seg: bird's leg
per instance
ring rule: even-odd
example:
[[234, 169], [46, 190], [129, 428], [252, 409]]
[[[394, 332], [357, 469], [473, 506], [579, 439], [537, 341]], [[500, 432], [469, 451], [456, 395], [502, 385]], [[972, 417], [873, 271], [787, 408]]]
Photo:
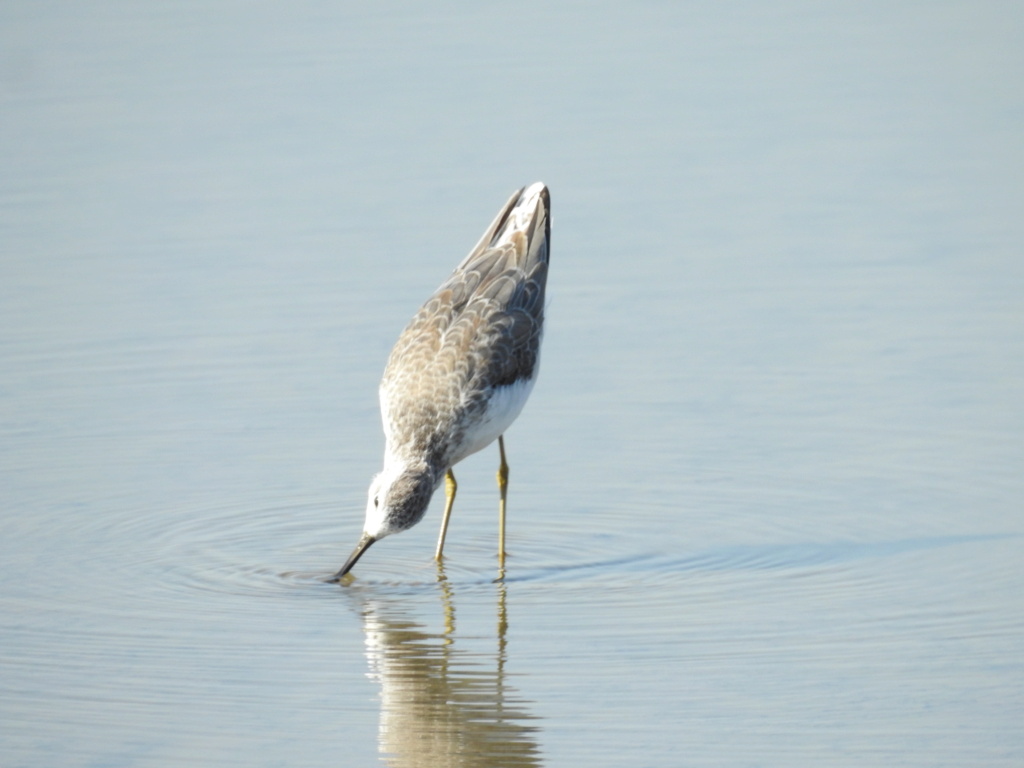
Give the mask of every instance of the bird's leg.
[[503, 436], [499, 436], [498, 441], [500, 456], [500, 463], [497, 475], [497, 480], [500, 494], [499, 509], [499, 536], [498, 553], [499, 565], [503, 570], [506, 553], [505, 546], [506, 503], [509, 468], [507, 464], [503, 440]]
[[445, 478], [445, 491], [446, 499], [442, 522], [435, 557], [435, 561], [440, 561], [442, 557], [443, 548], [449, 521], [450, 515], [457, 489], [457, 484], [452, 470], [449, 468], [446, 473]]

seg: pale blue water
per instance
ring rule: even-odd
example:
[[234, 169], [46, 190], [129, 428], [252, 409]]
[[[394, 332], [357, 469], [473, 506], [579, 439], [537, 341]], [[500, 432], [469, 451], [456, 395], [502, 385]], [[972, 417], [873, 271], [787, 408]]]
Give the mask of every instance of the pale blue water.
[[[406, 5], [402, 4], [6, 3], [0, 15], [0, 756], [3, 766], [341, 765], [438, 766], [1017, 766], [1024, 762], [1024, 216], [1024, 14], [1013, 3], [907, 3]], [[459, 465], [460, 488], [441, 574], [431, 561], [441, 505], [417, 529], [374, 546], [346, 588], [323, 584], [359, 538], [366, 488], [383, 452], [375, 388], [391, 345], [411, 314], [469, 249], [511, 190], [539, 179], [551, 185], [554, 217], [550, 302], [541, 379], [507, 441], [511, 470], [508, 581], [495, 585], [497, 450], [489, 449]]]

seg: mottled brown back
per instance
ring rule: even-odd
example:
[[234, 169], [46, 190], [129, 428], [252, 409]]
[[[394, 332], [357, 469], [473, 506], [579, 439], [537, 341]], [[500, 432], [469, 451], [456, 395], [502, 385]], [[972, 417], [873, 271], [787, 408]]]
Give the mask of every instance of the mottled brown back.
[[539, 357], [550, 241], [550, 199], [546, 187], [537, 195], [534, 212], [517, 209], [526, 188], [513, 195], [472, 251], [421, 308], [402, 333], [391, 354], [381, 383], [382, 401], [387, 393], [386, 427], [392, 435], [416, 424], [415, 437], [407, 448], [425, 452], [441, 463], [445, 463], [444, 451], [467, 422], [484, 409], [492, 389], [535, 377]]

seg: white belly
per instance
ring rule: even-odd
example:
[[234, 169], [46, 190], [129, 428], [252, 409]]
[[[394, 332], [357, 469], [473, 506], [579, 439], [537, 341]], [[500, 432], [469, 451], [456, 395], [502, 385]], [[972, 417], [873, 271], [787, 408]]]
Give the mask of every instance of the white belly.
[[490, 400], [484, 418], [469, 428], [459, 452], [452, 459], [453, 465], [470, 455], [482, 449], [494, 441], [508, 429], [521, 412], [533, 388], [537, 376], [531, 379], [522, 379], [511, 385], [495, 391]]

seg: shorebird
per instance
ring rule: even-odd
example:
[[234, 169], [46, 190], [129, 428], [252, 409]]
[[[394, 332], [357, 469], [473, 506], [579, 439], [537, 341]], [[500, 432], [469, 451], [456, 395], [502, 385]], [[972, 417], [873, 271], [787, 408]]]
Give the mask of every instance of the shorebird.
[[383, 469], [370, 484], [363, 533], [353, 552], [331, 581], [340, 581], [374, 542], [412, 527], [423, 518], [435, 489], [444, 481], [446, 499], [435, 556], [440, 562], [457, 487], [452, 466], [497, 440], [499, 451], [499, 564], [503, 569], [505, 554], [505, 526], [508, 473], [503, 434], [519, 415], [534, 385], [538, 371], [550, 243], [550, 199], [547, 187], [539, 182], [513, 193], [471, 252], [420, 309], [401, 334], [389, 357], [379, 391], [386, 442]]

